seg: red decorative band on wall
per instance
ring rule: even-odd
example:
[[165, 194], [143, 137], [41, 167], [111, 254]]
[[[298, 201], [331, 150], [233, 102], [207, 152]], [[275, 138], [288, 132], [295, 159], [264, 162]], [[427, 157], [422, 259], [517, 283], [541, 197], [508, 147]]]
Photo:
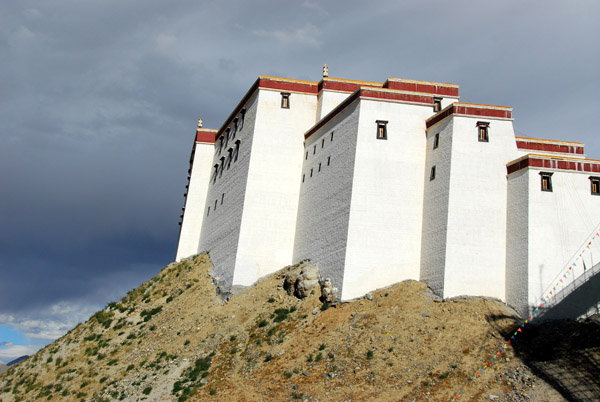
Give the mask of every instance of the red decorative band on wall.
[[509, 163], [507, 166], [507, 173], [510, 174], [529, 167], [533, 167], [547, 169], [553, 169], [573, 171], [592, 173], [600, 173], [600, 161], [584, 159], [578, 160], [565, 160], [527, 155], [514, 162]]
[[499, 107], [484, 105], [464, 104], [456, 102], [452, 104], [434, 116], [427, 120], [426, 127], [429, 128], [447, 117], [451, 115], [459, 115], [483, 117], [507, 119], [512, 119], [512, 110], [508, 108]]
[[278, 90], [298, 92], [312, 94], [318, 94], [318, 85], [298, 82], [280, 80], [274, 80], [261, 78], [259, 81], [259, 87], [262, 88], [274, 89]]
[[420, 103], [428, 105], [433, 105], [433, 97], [425, 95], [421, 95], [408, 93], [395, 92], [381, 91], [375, 90], [377, 89], [362, 88], [360, 92], [360, 97], [365, 97], [388, 100], [394, 100], [399, 101]]
[[425, 105], [433, 105], [433, 97], [426, 95], [422, 95], [396, 92], [365, 88], [360, 88], [351, 95], [349, 96], [314, 126], [305, 133], [305, 139], [307, 139], [335, 117], [339, 113], [358, 98], [364, 98], [390, 100], [405, 102], [418, 103]]
[[459, 88], [455, 86], [449, 86], [439, 85], [428, 83], [397, 81], [392, 81], [388, 80], [384, 87], [390, 89], [408, 91], [426, 93], [443, 96], [449, 96], [458, 97], [459, 92]]
[[215, 130], [203, 130], [201, 129], [197, 131], [196, 136], [196, 142], [210, 143], [213, 144], [216, 142], [216, 137], [217, 131]]
[[518, 149], [531, 150], [547, 152], [551, 152], [584, 155], [584, 146], [572, 146], [566, 145], [537, 142], [523, 141], [517, 140], [517, 145]]

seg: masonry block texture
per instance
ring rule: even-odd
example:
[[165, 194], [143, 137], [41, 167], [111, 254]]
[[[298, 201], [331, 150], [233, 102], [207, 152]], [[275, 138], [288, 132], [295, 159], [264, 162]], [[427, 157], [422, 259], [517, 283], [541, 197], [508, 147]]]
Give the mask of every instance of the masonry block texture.
[[[308, 259], [316, 263], [323, 277], [330, 278], [343, 300], [359, 297], [372, 290], [408, 279], [423, 280], [441, 297], [472, 295], [495, 297], [526, 314], [600, 221], [600, 196], [591, 192], [590, 181], [600, 174], [600, 162], [586, 159], [582, 143], [515, 137], [511, 107], [458, 103], [458, 85], [388, 78], [385, 84], [324, 77], [318, 82], [260, 76], [218, 130], [198, 129], [190, 161], [190, 175], [176, 258], [180, 260], [208, 250], [223, 290], [236, 285], [249, 285], [280, 268]], [[551, 176], [552, 191], [542, 191], [540, 173]], [[484, 124], [488, 135], [483, 141], [478, 132]], [[442, 110], [434, 110], [434, 103], [441, 103]]]

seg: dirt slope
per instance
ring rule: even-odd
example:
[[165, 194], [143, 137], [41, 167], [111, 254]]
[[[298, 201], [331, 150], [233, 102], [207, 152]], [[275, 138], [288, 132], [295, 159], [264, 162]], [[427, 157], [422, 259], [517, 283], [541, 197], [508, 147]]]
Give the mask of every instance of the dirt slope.
[[89, 320], [0, 377], [0, 402], [37, 400], [74, 401], [150, 400], [155, 401], [273, 401], [295, 400], [322, 401], [424, 401], [450, 401], [476, 373], [485, 367], [484, 373], [465, 391], [460, 400], [561, 401], [562, 397], [526, 367], [509, 346], [490, 368], [485, 363], [505, 342], [502, 334], [514, 329], [513, 313], [499, 302], [480, 298], [441, 301], [421, 282], [407, 281], [373, 293], [371, 297], [325, 309], [316, 293], [301, 301], [283, 291], [281, 272], [266, 278], [226, 303], [216, 292], [209, 273], [212, 268], [207, 254], [168, 266], [159, 275], [132, 291], [118, 303], [112, 303]]

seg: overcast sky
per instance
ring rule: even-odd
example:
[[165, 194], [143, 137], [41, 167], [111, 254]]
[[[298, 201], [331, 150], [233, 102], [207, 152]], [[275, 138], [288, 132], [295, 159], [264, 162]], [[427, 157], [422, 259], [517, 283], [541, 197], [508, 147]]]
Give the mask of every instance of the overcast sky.
[[600, 159], [600, 137], [590, 121], [600, 107], [598, 26], [599, 1], [369, 1], [276, 1], [56, 0], [0, 1], [0, 361], [6, 362], [46, 344], [156, 273], [174, 258], [190, 150], [198, 117], [202, 117], [206, 128], [218, 128], [260, 74], [319, 81], [323, 63], [327, 63], [332, 77], [383, 82], [388, 77], [457, 83], [464, 102], [513, 106], [517, 135], [585, 142], [588, 157]]

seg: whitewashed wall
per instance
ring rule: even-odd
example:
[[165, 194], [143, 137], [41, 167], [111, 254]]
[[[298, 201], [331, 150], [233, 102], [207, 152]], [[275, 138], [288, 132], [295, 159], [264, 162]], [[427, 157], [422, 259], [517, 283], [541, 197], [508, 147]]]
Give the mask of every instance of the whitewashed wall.
[[[200, 240], [199, 251], [209, 251], [217, 275], [225, 288], [230, 287], [233, 283], [234, 272], [236, 264], [237, 253], [248, 175], [248, 171], [258, 106], [258, 95], [256, 94], [245, 104], [246, 112], [242, 129], [237, 131], [234, 139], [219, 152], [219, 141], [215, 147], [215, 151], [211, 165], [220, 164], [220, 158], [229, 156], [227, 151], [230, 146], [235, 150], [235, 141], [240, 140], [240, 148], [237, 161], [231, 163], [217, 178], [214, 183], [214, 171], [211, 174], [204, 214], [205, 214]], [[215, 201], [218, 205], [215, 211]], [[221, 197], [224, 201], [221, 206]], [[210, 214], [207, 213], [210, 206]]]
[[[406, 279], [418, 279], [420, 264], [423, 196], [423, 173], [425, 161], [426, 128], [425, 121], [432, 113], [432, 107], [394, 102], [362, 99], [360, 103], [360, 114], [355, 162], [344, 279], [342, 289], [343, 300], [358, 297], [372, 290]], [[377, 120], [387, 121], [387, 140], [377, 139]]]
[[[450, 180], [450, 191], [448, 212], [444, 297], [451, 297], [461, 295], [480, 295], [505, 299], [505, 281], [507, 194], [506, 163], [518, 157], [512, 121], [481, 117], [453, 116], [453, 123]], [[477, 121], [489, 121], [489, 142], [478, 142]]]
[[322, 90], [318, 95], [317, 120], [318, 121], [320, 120], [329, 113], [351, 94], [350, 93], [337, 91], [326, 90]]
[[529, 247], [529, 210], [530, 206], [529, 187], [529, 173], [527, 169], [523, 169], [508, 175], [507, 202], [507, 238], [506, 261], [506, 302], [522, 315], [527, 314], [528, 294], [529, 260], [528, 255]]
[[[527, 210], [528, 222], [528, 242], [511, 244], [507, 251], [520, 259], [514, 263], [520, 267], [527, 265], [528, 279], [526, 283], [519, 285], [527, 289], [526, 305], [523, 305], [523, 295], [515, 290], [519, 288], [518, 283], [511, 287], [510, 299], [520, 311], [525, 312], [539, 301], [544, 292], [575, 255], [596, 226], [600, 221], [600, 197], [591, 194], [589, 177], [597, 174], [547, 169], [527, 168], [526, 173], [516, 172], [510, 175], [511, 190], [521, 195], [527, 188], [529, 201]], [[552, 172], [552, 192], [541, 191], [540, 171]], [[587, 267], [600, 261], [600, 249], [587, 250], [586, 259]], [[574, 276], [583, 273], [583, 263], [575, 268]], [[512, 233], [516, 232], [515, 222], [508, 222]], [[596, 248], [600, 242], [595, 242]]]
[[[453, 119], [445, 119], [428, 129], [426, 149], [427, 156], [424, 172], [424, 189], [423, 212], [422, 240], [421, 251], [420, 280], [428, 284], [436, 294], [443, 296], [444, 290], [448, 212], [450, 189], [451, 159], [452, 143]], [[433, 149], [436, 134], [439, 134], [439, 144], [437, 148]], [[431, 180], [431, 170], [435, 166], [435, 178]]]
[[260, 89], [258, 113], [255, 125], [244, 205], [233, 285], [250, 285], [260, 278], [292, 263], [303, 154], [304, 133], [315, 124], [317, 101], [316, 95], [291, 92], [289, 99], [290, 109], [281, 108], [281, 91]]
[[206, 199], [210, 179], [214, 148], [213, 144], [195, 142], [194, 147], [194, 154], [191, 168], [189, 184], [182, 223], [176, 255], [176, 261], [189, 257], [198, 253], [201, 229], [205, 215]]
[[297, 179], [301, 182], [293, 259], [295, 263], [308, 258], [317, 263], [322, 276], [330, 278], [336, 287], [341, 288], [343, 283], [348, 231], [348, 227], [356, 147], [359, 112], [358, 102], [354, 102], [306, 141], [303, 154], [302, 176]]

